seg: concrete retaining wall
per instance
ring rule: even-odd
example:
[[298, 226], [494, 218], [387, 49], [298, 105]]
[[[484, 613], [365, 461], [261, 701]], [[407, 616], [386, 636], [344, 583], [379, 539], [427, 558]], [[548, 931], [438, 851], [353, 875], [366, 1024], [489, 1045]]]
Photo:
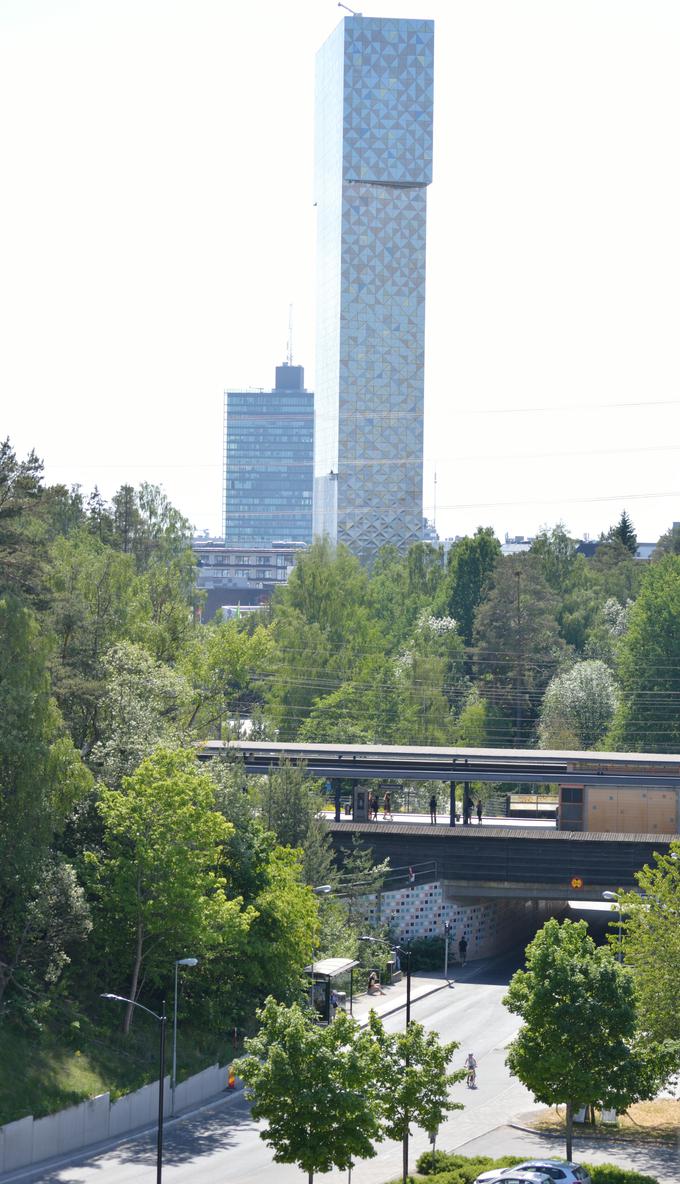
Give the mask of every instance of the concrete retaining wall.
[[[40, 1119], [29, 1116], [0, 1127], [0, 1174], [6, 1173], [115, 1138], [155, 1123], [158, 1111], [158, 1082], [111, 1102], [108, 1092], [78, 1105]], [[202, 1102], [226, 1089], [228, 1071], [216, 1064], [178, 1085], [176, 1089], [175, 1113]], [[172, 1103], [169, 1078], [165, 1078], [164, 1115], [170, 1117]]]

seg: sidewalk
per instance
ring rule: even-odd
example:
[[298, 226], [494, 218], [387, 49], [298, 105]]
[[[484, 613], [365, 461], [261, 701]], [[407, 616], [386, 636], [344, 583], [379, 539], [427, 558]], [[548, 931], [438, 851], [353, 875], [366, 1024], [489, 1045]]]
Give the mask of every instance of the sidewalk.
[[[0, 1174], [0, 1184], [9, 1184], [29, 1177], [40, 1178], [39, 1173], [47, 1173], [67, 1165], [72, 1165], [154, 1132], [157, 1124], [153, 1123], [133, 1131], [43, 1162]], [[411, 979], [411, 996], [412, 1018], [417, 1019], [417, 1008], [414, 1015], [413, 1007], [419, 1001], [437, 992], [455, 988], [455, 980], [466, 981], [482, 971], [491, 959], [486, 959], [473, 963], [468, 963], [464, 969], [454, 963], [449, 978], [445, 979], [442, 972], [430, 972], [426, 975], [412, 974]], [[353, 996], [353, 1016], [363, 1028], [367, 1025], [370, 1011], [374, 1010], [382, 1019], [404, 1009], [406, 1005], [406, 981], [403, 977], [400, 982], [383, 988], [384, 994], [373, 995], [361, 994]], [[166, 1131], [187, 1119], [216, 1108], [231, 1104], [244, 1104], [243, 1084], [239, 1081], [235, 1090], [226, 1090], [191, 1107], [177, 1112], [174, 1116], [166, 1115], [164, 1125]]]
[[[472, 980], [492, 962], [491, 957], [468, 963], [462, 968], [456, 961], [450, 966], [448, 978], [444, 978], [443, 971], [431, 971], [411, 974], [411, 1008], [418, 1001], [444, 989], [454, 989], [456, 982], [466, 982]], [[353, 1018], [363, 1026], [367, 1024], [370, 1011], [374, 1011], [382, 1019], [406, 1007], [406, 979], [403, 974], [401, 981], [392, 985], [383, 986], [383, 994], [355, 994], [353, 998]], [[412, 1012], [412, 1019], [417, 1019], [417, 1015]]]

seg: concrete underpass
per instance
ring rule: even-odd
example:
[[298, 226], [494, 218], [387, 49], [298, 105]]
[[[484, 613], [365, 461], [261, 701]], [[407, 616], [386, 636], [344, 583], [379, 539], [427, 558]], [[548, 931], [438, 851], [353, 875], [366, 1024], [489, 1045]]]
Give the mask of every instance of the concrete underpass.
[[477, 959], [501, 953], [527, 941], [551, 917], [586, 917], [600, 936], [611, 918], [607, 912], [585, 912], [571, 908], [568, 902], [602, 904], [602, 892], [635, 887], [634, 872], [653, 859], [653, 851], [666, 851], [673, 836], [611, 835], [500, 827], [467, 827], [425, 826], [421, 824], [348, 821], [328, 824], [334, 847], [340, 857], [351, 848], [354, 835], [371, 848], [376, 863], [388, 858], [393, 869], [381, 893], [367, 901], [367, 921], [389, 924], [398, 941], [443, 936], [445, 922], [451, 922], [454, 960], [459, 939], [464, 935], [468, 942], [468, 958]]

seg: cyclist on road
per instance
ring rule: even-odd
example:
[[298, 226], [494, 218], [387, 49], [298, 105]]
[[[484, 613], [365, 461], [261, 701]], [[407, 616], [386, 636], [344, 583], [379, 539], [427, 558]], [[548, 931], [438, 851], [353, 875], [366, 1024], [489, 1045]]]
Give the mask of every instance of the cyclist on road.
[[477, 1061], [472, 1052], [470, 1052], [466, 1058], [464, 1063], [464, 1067], [467, 1071], [467, 1084], [469, 1088], [475, 1088], [476, 1080], [476, 1075]]

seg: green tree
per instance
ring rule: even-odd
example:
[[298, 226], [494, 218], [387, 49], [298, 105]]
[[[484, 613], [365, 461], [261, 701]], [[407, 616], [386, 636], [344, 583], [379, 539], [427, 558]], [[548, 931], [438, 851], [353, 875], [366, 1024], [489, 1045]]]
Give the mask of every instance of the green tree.
[[381, 1138], [379, 1111], [375, 1097], [375, 1081], [378, 1068], [376, 1045], [343, 1012], [328, 1026], [319, 1026], [311, 1015], [297, 1005], [287, 1008], [269, 998], [259, 1014], [260, 1031], [246, 1042], [248, 1055], [235, 1062], [235, 1070], [245, 1081], [252, 1104], [252, 1116], [268, 1123], [260, 1136], [273, 1149], [275, 1162], [298, 1164], [312, 1184], [315, 1173], [349, 1168], [356, 1159], [374, 1157], [373, 1142]]
[[175, 663], [180, 659], [196, 628], [197, 614], [201, 599], [195, 580], [195, 558], [188, 544], [176, 554], [169, 545], [166, 551], [162, 545], [150, 557], [138, 581], [137, 592], [131, 613], [130, 638], [140, 642], [160, 661]]
[[393, 545], [386, 545], [380, 549], [370, 572], [368, 593], [371, 613], [386, 641], [386, 652], [392, 653], [401, 648], [412, 633], [418, 619], [425, 610], [430, 610], [444, 579], [445, 567], [442, 549], [423, 542], [412, 545], [405, 556]]
[[572, 1160], [572, 1124], [574, 1107], [580, 1104], [601, 1105], [621, 1110], [636, 1101], [652, 1098], [672, 1071], [675, 1050], [660, 1048], [638, 1038], [634, 983], [631, 973], [615, 961], [610, 948], [597, 947], [588, 933], [587, 922], [549, 920], [526, 949], [526, 970], [515, 972], [503, 1002], [510, 1011], [522, 1017], [523, 1024], [508, 1051], [507, 1063], [511, 1073], [524, 1083], [537, 1100], [549, 1105], [566, 1104], [566, 1158]]
[[112, 542], [114, 537], [114, 520], [110, 509], [96, 484], [87, 501], [86, 510], [88, 530], [101, 542], [109, 546]]
[[466, 537], [455, 543], [448, 554], [447, 571], [435, 602], [435, 610], [439, 615], [452, 617], [456, 620], [461, 635], [468, 646], [472, 645], [475, 614], [491, 586], [498, 561], [501, 555], [500, 545], [491, 528], [479, 527], [473, 537]]
[[506, 715], [515, 718], [514, 740], [517, 745], [526, 744], [531, 738], [544, 690], [568, 652], [560, 636], [556, 615], [556, 598], [539, 571], [535, 559], [530, 556], [509, 556], [501, 559], [496, 568], [493, 588], [477, 611], [475, 619], [475, 665], [480, 691]]
[[619, 901], [622, 913], [624, 963], [632, 969], [638, 999], [641, 1025], [653, 1041], [680, 1040], [680, 1010], [678, 1006], [678, 984], [680, 980], [680, 842], [673, 842], [667, 854], [654, 853], [654, 866], [645, 865], [635, 876], [639, 891], [619, 892]]
[[44, 532], [40, 528], [39, 511], [43, 492], [42, 479], [43, 465], [33, 451], [23, 461], [19, 461], [9, 439], [5, 439], [0, 445], [0, 592], [9, 591], [36, 605], [41, 602], [43, 594], [44, 556]]
[[456, 723], [455, 734], [455, 743], [463, 747], [477, 748], [492, 747], [511, 747], [513, 736], [512, 720], [479, 692], [478, 687], [473, 687], [470, 692]]
[[243, 990], [251, 1015], [253, 1003], [260, 1001], [272, 992], [272, 984], [276, 984], [275, 993], [277, 998], [289, 1003], [298, 998], [304, 967], [310, 960], [318, 929], [318, 900], [303, 882], [302, 852], [276, 846], [271, 852], [264, 870], [265, 884], [253, 899], [253, 907], [256, 913], [243, 946]]
[[140, 519], [134, 488], [129, 485], [122, 485], [114, 496], [113, 501], [114, 545], [125, 553], [130, 553], [139, 527]]
[[609, 743], [622, 749], [655, 752], [677, 751], [680, 740], [680, 718], [676, 705], [680, 698], [680, 556], [668, 555], [658, 562], [648, 566], [641, 591], [629, 614], [627, 631], [619, 642], [618, 674], [622, 692]]
[[670, 528], [660, 536], [653, 554], [653, 559], [657, 560], [661, 558], [666, 554], [680, 555], [680, 522], [674, 522]]
[[[33, 614], [11, 596], [0, 597], [0, 833], [0, 1006], [10, 986], [39, 958], [45, 967], [61, 959], [59, 934], [52, 919], [47, 924], [48, 900], [39, 900], [43, 891], [43, 879], [55, 865], [53, 846], [71, 809], [87, 792], [92, 781], [64, 730], [63, 722], [53, 700], [47, 668], [48, 648]], [[67, 882], [71, 872], [65, 868], [54, 873], [62, 886], [63, 927], [69, 926]], [[41, 908], [46, 925], [42, 934], [36, 919]], [[74, 916], [79, 911], [75, 891], [71, 895]], [[35, 946], [42, 941], [45, 945], [40, 955]], [[56, 882], [52, 899], [59, 895]]]
[[558, 523], [554, 528], [541, 530], [532, 543], [530, 553], [537, 561], [542, 575], [548, 585], [560, 597], [569, 586], [573, 566], [576, 559], [576, 544], [567, 534], [563, 523]]
[[267, 629], [258, 624], [252, 633], [243, 628], [238, 620], [214, 622], [204, 626], [193, 634], [179, 666], [193, 687], [193, 699], [187, 726], [202, 737], [221, 732], [223, 722], [237, 716], [252, 703], [254, 680], [267, 673], [272, 659], [273, 642]]
[[378, 1083], [382, 1102], [383, 1131], [386, 1137], [401, 1142], [403, 1150], [403, 1184], [407, 1182], [409, 1167], [409, 1138], [412, 1124], [428, 1131], [436, 1131], [449, 1111], [464, 1107], [449, 1100], [449, 1087], [465, 1075], [465, 1070], [447, 1073], [447, 1067], [455, 1051], [459, 1046], [456, 1041], [443, 1044], [435, 1031], [426, 1032], [421, 1024], [411, 1022], [404, 1032], [388, 1033], [374, 1011], [370, 1013], [369, 1032], [379, 1051]]
[[48, 620], [56, 641], [53, 665], [55, 694], [69, 724], [74, 742], [87, 755], [98, 737], [98, 710], [105, 688], [105, 672], [102, 660], [106, 652], [126, 635], [136, 580], [132, 560], [104, 545], [83, 527], [66, 537], [58, 537], [52, 545], [49, 578], [51, 601]]
[[617, 537], [612, 537], [601, 542], [590, 562], [590, 567], [602, 590], [602, 601], [608, 597], [615, 597], [622, 605], [636, 597], [643, 577], [644, 565], [637, 561], [628, 546]]
[[[111, 965], [130, 967], [126, 996], [136, 1001], [144, 978], [151, 983], [163, 982], [178, 950], [190, 949], [200, 956], [224, 944], [235, 946], [252, 921], [252, 910], [244, 910], [241, 898], [229, 900], [225, 892], [226, 879], [219, 871], [222, 844], [228, 839], [232, 828], [215, 808], [215, 785], [207, 772], [199, 768], [192, 752], [158, 750], [130, 777], [123, 779], [121, 790], [102, 789], [99, 806], [104, 826], [102, 850], [86, 854], [98, 903], [99, 940], [107, 951], [116, 950]], [[124, 1032], [129, 1030], [133, 1009], [129, 1004], [125, 1011]]]
[[183, 736], [182, 717], [186, 715], [190, 697], [190, 689], [185, 680], [176, 671], [157, 661], [142, 647], [123, 640], [104, 655], [101, 665], [106, 686], [98, 708], [98, 730], [100, 738], [91, 752], [91, 764], [108, 788], [120, 788], [123, 778], [132, 775], [142, 760], [159, 747], [171, 748], [180, 746]]
[[384, 743], [395, 743], [404, 732], [401, 725], [402, 695], [397, 666], [392, 658], [380, 656], [368, 658], [358, 669], [355, 676], [330, 693], [317, 699], [299, 730], [298, 738], [303, 742]]
[[584, 661], [575, 664], [568, 670], [553, 677], [545, 692], [541, 708], [539, 739], [542, 748], [569, 748], [581, 750], [592, 749], [603, 739], [612, 721], [618, 700], [616, 683], [608, 667], [601, 661]]
[[368, 600], [368, 577], [356, 558], [343, 546], [334, 547], [326, 540], [316, 543], [299, 557], [287, 586], [275, 595], [272, 606], [272, 634], [276, 647], [266, 704], [282, 739], [294, 738], [316, 702], [355, 677], [368, 658], [384, 653], [384, 641], [370, 611]]
[[284, 762], [277, 768], [272, 768], [267, 776], [260, 782], [260, 796], [261, 816], [267, 827], [275, 833], [279, 845], [294, 848], [302, 847], [311, 824], [322, 808], [321, 783], [308, 775], [304, 766]]
[[389, 858], [376, 865], [372, 848], [364, 844], [359, 836], [353, 835], [351, 841], [351, 848], [343, 852], [342, 871], [338, 878], [338, 889], [346, 905], [348, 922], [352, 924], [359, 916], [361, 903], [367, 896], [379, 893], [390, 870]]
[[624, 509], [616, 525], [610, 529], [608, 536], [610, 540], [617, 540], [634, 556], [637, 549], [637, 537], [631, 521], [626, 511]]

